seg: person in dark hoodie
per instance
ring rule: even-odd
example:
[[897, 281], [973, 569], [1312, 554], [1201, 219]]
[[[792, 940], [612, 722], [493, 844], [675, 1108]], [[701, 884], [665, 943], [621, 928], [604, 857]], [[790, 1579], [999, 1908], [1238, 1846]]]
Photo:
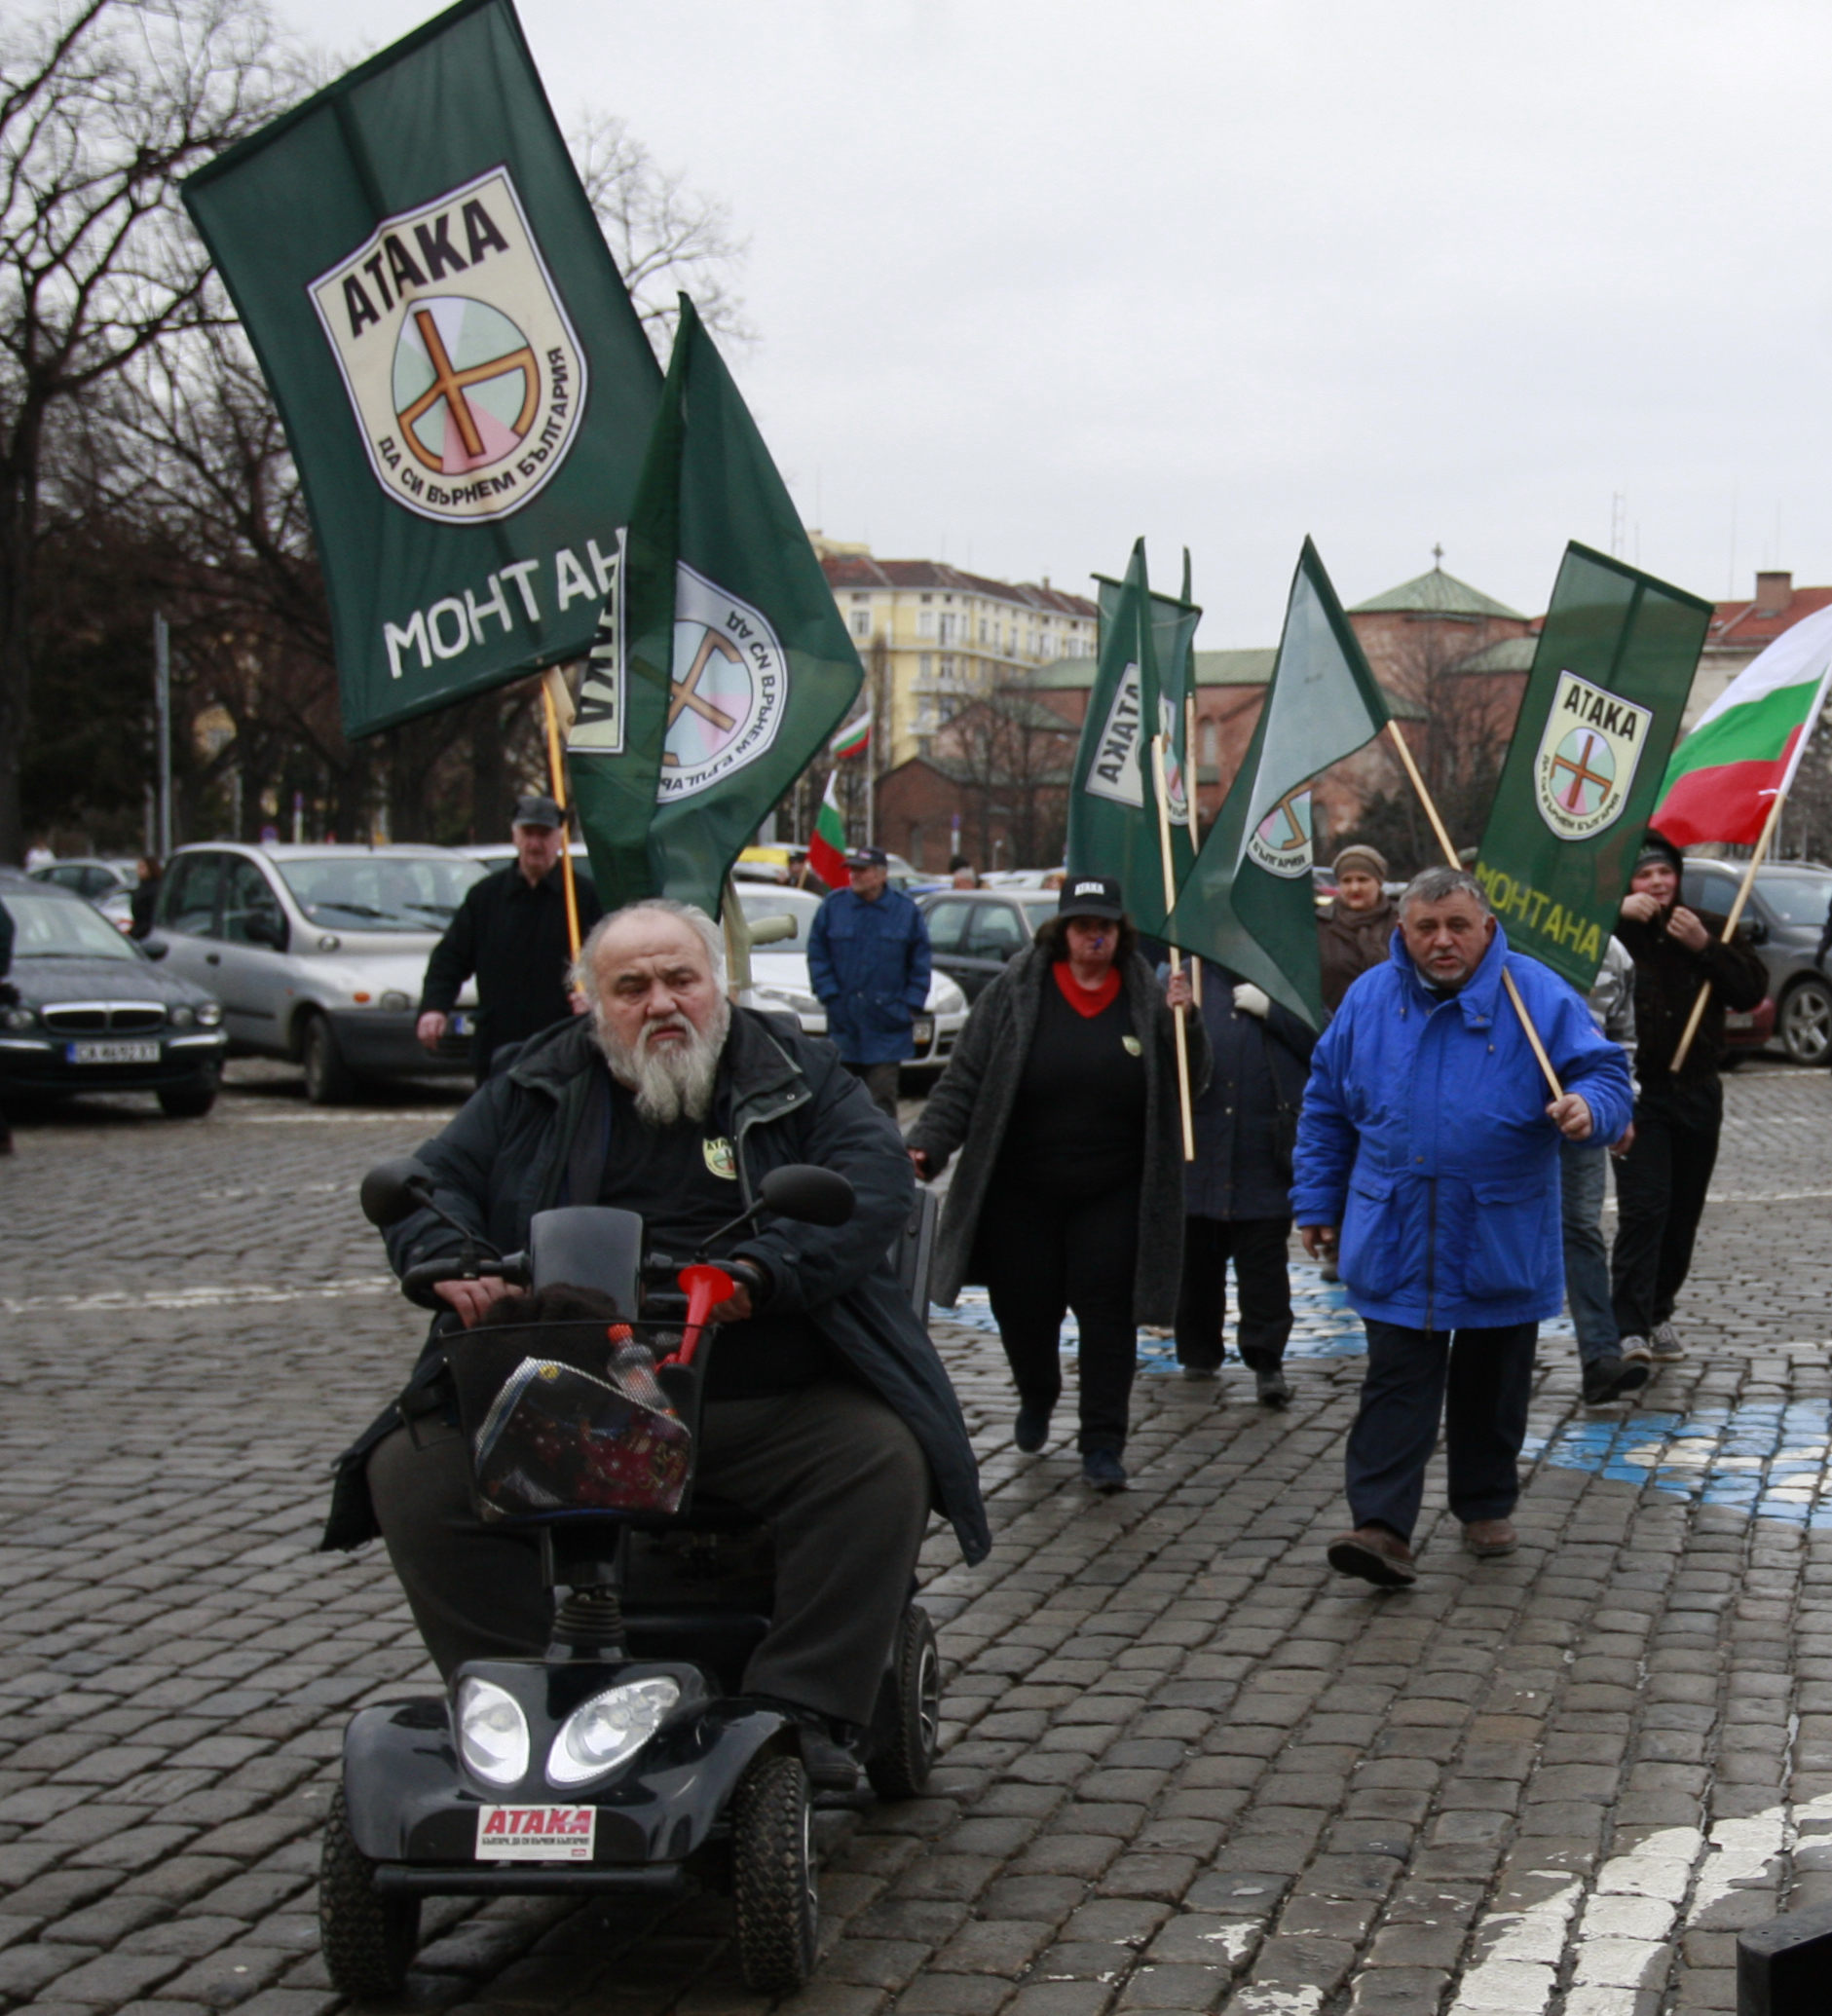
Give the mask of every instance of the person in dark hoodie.
[[1319, 919], [1319, 947], [1325, 1010], [1333, 1015], [1352, 982], [1364, 972], [1388, 961], [1398, 915], [1383, 887], [1388, 872], [1386, 859], [1373, 847], [1353, 844], [1340, 852], [1331, 867], [1337, 882], [1337, 894]]
[[1291, 1219], [1290, 1193], [1297, 1118], [1317, 1036], [1292, 1013], [1223, 966], [1200, 960], [1201, 1014], [1214, 1058], [1211, 1083], [1192, 1107], [1197, 1158], [1185, 1167], [1183, 1261], [1175, 1330], [1177, 1356], [1186, 1379], [1214, 1378], [1225, 1355], [1222, 1336], [1226, 1271], [1232, 1260], [1238, 1298], [1237, 1349], [1255, 1380], [1256, 1398], [1264, 1406], [1285, 1407], [1291, 1394], [1282, 1366], [1293, 1321], [1287, 1260]]
[[[638, 1212], [654, 1250], [690, 1253], [743, 1210], [769, 1170], [814, 1162], [847, 1176], [857, 1196], [853, 1217], [831, 1229], [766, 1219], [716, 1254], [739, 1285], [712, 1314], [721, 1330], [702, 1398], [697, 1480], [772, 1527], [777, 1564], [772, 1624], [746, 1663], [744, 1690], [793, 1709], [816, 1784], [849, 1787], [932, 1506], [950, 1517], [969, 1562], [990, 1549], [973, 1451], [950, 1379], [893, 1271], [888, 1251], [911, 1214], [915, 1179], [898, 1137], [826, 1042], [804, 1038], [792, 1023], [725, 1001], [718, 927], [690, 906], [654, 899], [614, 913], [588, 936], [573, 974], [589, 1009], [526, 1042], [417, 1158], [434, 1175], [436, 1204], [505, 1252], [523, 1247], [532, 1213], [562, 1204], [599, 1204]], [[483, 1523], [473, 1510], [467, 1443], [442, 1428], [443, 1334], [436, 1331], [407, 1391], [343, 1458], [324, 1546], [349, 1547], [380, 1530], [429, 1650], [448, 1677], [465, 1659], [538, 1656], [551, 1632], [535, 1536]], [[386, 1234], [396, 1272], [462, 1248], [463, 1235], [422, 1211]], [[505, 1286], [486, 1278], [443, 1283], [434, 1291], [467, 1327], [490, 1316]]]
[[[1724, 1013], [1757, 1008], [1767, 992], [1767, 972], [1758, 954], [1746, 945], [1722, 943], [1725, 917], [1679, 904], [1682, 855], [1662, 834], [1650, 831], [1637, 861], [1616, 932], [1635, 964], [1636, 1076], [1633, 1145], [1616, 1163], [1619, 1222], [1611, 1259], [1612, 1299], [1624, 1363], [1677, 1361], [1686, 1355], [1671, 1319], [1686, 1279], [1718, 1150], [1723, 1105], [1720, 1068], [1726, 1053]], [[1701, 988], [1707, 986], [1706, 1005], [1683, 1065], [1675, 1072], [1674, 1058]]]

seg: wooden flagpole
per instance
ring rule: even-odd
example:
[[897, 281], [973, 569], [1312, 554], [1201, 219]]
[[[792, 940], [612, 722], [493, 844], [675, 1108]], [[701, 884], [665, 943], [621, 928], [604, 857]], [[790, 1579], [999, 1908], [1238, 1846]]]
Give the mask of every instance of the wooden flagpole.
[[[1166, 786], [1165, 753], [1166, 739], [1161, 732], [1153, 736], [1151, 742], [1167, 916], [1175, 904], [1177, 893]], [[1194, 1162], [1195, 1148], [1187, 1041], [1183, 1008], [1174, 1010], [1176, 1046], [1184, 1154], [1185, 1162]], [[1169, 947], [1172, 977], [1181, 974], [1181, 956], [1175, 945]]]
[[580, 945], [578, 901], [570, 847], [571, 834], [567, 816], [568, 801], [561, 739], [561, 719], [563, 711], [569, 728], [575, 711], [561, 667], [550, 667], [543, 677], [542, 687], [552, 793], [561, 812], [563, 884], [571, 955], [577, 960]]
[[[1199, 770], [1196, 759], [1197, 709], [1194, 691], [1185, 693], [1185, 739], [1184, 771], [1186, 802], [1192, 855], [1199, 851]], [[1191, 978], [1193, 1001], [1199, 1010], [1202, 1006], [1203, 960], [1192, 954]]]
[[[1754, 875], [1766, 852], [1784, 804], [1786, 793], [1777, 791], [1750, 858], [1747, 869], [1726, 921], [1720, 942], [1727, 944], [1733, 939], [1753, 885]], [[1685, 1062], [1700, 1026], [1712, 986], [1707, 979], [1701, 987], [1676, 1050], [1671, 1069], [1676, 1075]]]
[[[1432, 825], [1449, 867], [1461, 868], [1458, 853], [1442, 822], [1397, 720], [1389, 720], [1388, 728], [1397, 751]], [[1555, 1100], [1563, 1097], [1562, 1087], [1514, 981], [1504, 965], [1501, 978], [1534, 1055]]]

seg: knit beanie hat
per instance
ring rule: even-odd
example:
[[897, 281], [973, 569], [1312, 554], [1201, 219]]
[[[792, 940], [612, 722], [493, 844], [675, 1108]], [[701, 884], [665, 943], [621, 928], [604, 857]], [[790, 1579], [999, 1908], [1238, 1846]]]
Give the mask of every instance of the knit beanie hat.
[[1639, 848], [1634, 864], [1635, 871], [1656, 863], [1668, 866], [1677, 877], [1683, 872], [1683, 858], [1678, 847], [1657, 830], [1651, 828]]
[[1334, 860], [1331, 871], [1338, 878], [1348, 872], [1365, 872], [1383, 883], [1388, 877], [1388, 865], [1383, 855], [1371, 846], [1354, 844], [1343, 849]]

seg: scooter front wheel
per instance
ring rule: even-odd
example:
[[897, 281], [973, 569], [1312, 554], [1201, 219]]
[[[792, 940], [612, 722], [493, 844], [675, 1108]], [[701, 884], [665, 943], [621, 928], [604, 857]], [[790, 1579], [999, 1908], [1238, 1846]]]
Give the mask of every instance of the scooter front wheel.
[[347, 1997], [375, 1999], [399, 1993], [419, 1941], [420, 1901], [417, 1897], [384, 1898], [373, 1890], [374, 1863], [360, 1851], [349, 1828], [343, 1787], [334, 1792], [327, 1819], [320, 1859], [319, 1915], [322, 1957], [333, 1987]]
[[755, 1994], [794, 1994], [805, 1986], [815, 1968], [818, 1941], [818, 1902], [809, 1784], [800, 1757], [776, 1754], [758, 1759], [738, 1785], [732, 1804], [733, 1851], [739, 1957], [745, 1983]]

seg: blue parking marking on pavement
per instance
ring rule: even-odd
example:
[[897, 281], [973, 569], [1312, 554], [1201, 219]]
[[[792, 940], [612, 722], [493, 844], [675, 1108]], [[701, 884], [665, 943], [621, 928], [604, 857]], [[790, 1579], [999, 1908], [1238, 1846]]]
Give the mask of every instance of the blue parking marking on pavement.
[[[1366, 1345], [1361, 1320], [1350, 1307], [1341, 1285], [1324, 1281], [1320, 1265], [1294, 1262], [1289, 1266], [1294, 1322], [1286, 1356], [1295, 1359], [1336, 1358], [1362, 1355]], [[998, 1334], [984, 1288], [966, 1288], [953, 1311], [932, 1307], [931, 1319], [994, 1335]], [[1172, 1340], [1141, 1333], [1138, 1342], [1140, 1371], [1170, 1373], [1178, 1369]], [[1066, 1356], [1078, 1349], [1078, 1326], [1071, 1312], [1064, 1321], [1061, 1347]], [[1571, 1339], [1575, 1333], [1567, 1318], [1541, 1325], [1541, 1337]], [[1231, 1279], [1226, 1307], [1227, 1335], [1232, 1339], [1239, 1315]]]
[[1524, 1454], [1558, 1467], [1599, 1472], [1605, 1477], [1669, 1492], [1702, 1504], [1732, 1507], [1754, 1516], [1774, 1517], [1815, 1528], [1832, 1528], [1832, 1476], [1827, 1474], [1832, 1450], [1832, 1408], [1819, 1400], [1701, 1409], [1691, 1413], [1631, 1412], [1621, 1420], [1575, 1420], [1550, 1438], [1529, 1437]]

